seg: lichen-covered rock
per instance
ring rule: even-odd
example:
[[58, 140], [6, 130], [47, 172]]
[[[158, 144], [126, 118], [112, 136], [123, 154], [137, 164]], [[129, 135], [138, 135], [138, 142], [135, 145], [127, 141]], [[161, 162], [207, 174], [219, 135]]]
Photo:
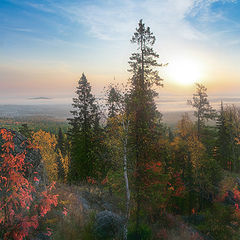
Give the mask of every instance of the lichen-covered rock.
[[120, 216], [110, 211], [105, 210], [100, 212], [96, 215], [96, 220], [94, 226], [94, 230], [96, 237], [96, 239], [100, 240], [117, 239], [121, 239], [121, 236], [123, 231], [123, 227], [124, 219]]

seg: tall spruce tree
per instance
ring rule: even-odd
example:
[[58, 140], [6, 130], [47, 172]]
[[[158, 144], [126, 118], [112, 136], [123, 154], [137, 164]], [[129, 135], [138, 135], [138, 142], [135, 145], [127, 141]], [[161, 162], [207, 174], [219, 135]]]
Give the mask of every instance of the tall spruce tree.
[[98, 159], [97, 136], [99, 128], [99, 124], [100, 116], [97, 104], [94, 97], [91, 92], [91, 87], [86, 77], [83, 73], [78, 83], [76, 94], [77, 95], [73, 100], [73, 105], [74, 110], [71, 111], [73, 118], [69, 118], [69, 123], [71, 127], [69, 130], [69, 135], [71, 143], [70, 166], [68, 178], [70, 182], [71, 181], [86, 180], [87, 177], [96, 177], [97, 175], [99, 161]]
[[157, 110], [154, 98], [158, 94], [151, 88], [155, 85], [162, 86], [162, 80], [155, 68], [163, 65], [157, 62], [159, 56], [152, 48], [155, 42], [155, 37], [148, 26], [147, 28], [141, 19], [131, 40], [131, 42], [138, 46], [138, 51], [132, 54], [129, 63], [130, 67], [129, 71], [133, 74], [130, 80], [131, 88], [128, 110], [133, 117], [130, 124], [130, 135], [131, 135], [129, 143], [131, 150], [133, 162], [135, 163], [135, 181], [134, 185], [135, 187], [134, 196], [136, 204], [136, 229], [137, 239], [140, 239], [139, 233], [140, 225], [140, 211], [148, 197], [146, 196], [145, 187], [145, 182], [148, 177], [146, 170], [146, 164], [152, 160], [151, 157], [152, 153], [150, 149], [150, 145], [154, 137], [154, 133], [153, 131], [156, 120], [160, 118], [160, 114]]

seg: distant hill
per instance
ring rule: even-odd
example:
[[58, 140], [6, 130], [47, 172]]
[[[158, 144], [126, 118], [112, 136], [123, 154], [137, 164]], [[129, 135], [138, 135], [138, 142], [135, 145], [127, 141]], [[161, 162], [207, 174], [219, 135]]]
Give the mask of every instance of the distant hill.
[[27, 99], [32, 100], [49, 100], [53, 98], [45, 97], [31, 97]]

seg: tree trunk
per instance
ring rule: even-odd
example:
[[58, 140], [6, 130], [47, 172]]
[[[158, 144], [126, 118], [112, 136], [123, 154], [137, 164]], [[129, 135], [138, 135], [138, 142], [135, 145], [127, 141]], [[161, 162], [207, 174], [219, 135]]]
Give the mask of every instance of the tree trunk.
[[127, 240], [128, 228], [128, 224], [130, 213], [130, 192], [128, 176], [127, 167], [127, 152], [128, 134], [128, 128], [129, 122], [128, 120], [126, 125], [123, 118], [122, 126], [123, 125], [124, 132], [123, 147], [123, 167], [125, 184], [126, 192], [126, 211], [124, 227], [123, 238], [125, 240]]
[[123, 158], [124, 164], [124, 175], [126, 191], [126, 218], [124, 226], [124, 240], [127, 240], [128, 227], [128, 223], [130, 210], [130, 193], [128, 177], [127, 170], [127, 138], [124, 142], [124, 154]]

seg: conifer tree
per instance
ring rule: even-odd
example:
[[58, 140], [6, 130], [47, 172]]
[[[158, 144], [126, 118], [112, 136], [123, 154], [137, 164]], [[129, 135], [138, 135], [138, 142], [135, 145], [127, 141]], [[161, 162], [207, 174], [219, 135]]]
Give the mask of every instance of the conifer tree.
[[71, 143], [70, 165], [68, 177], [69, 181], [86, 180], [87, 177], [96, 177], [98, 165], [97, 142], [96, 140], [99, 127], [99, 123], [100, 117], [98, 107], [96, 103], [95, 98], [91, 92], [91, 87], [86, 77], [83, 73], [78, 83], [76, 93], [77, 97], [73, 98], [73, 103], [72, 105], [74, 110], [71, 111], [73, 118], [69, 118], [69, 123], [71, 127], [69, 130], [69, 135]]
[[61, 163], [61, 158], [58, 154], [57, 158], [56, 162], [57, 160], [57, 178], [59, 181], [63, 181], [65, 176], [64, 168], [62, 162]]
[[220, 113], [217, 123], [218, 130], [217, 153], [217, 157], [220, 163], [224, 169], [227, 169], [233, 171], [239, 170], [240, 166], [239, 160], [240, 152], [240, 148], [238, 142], [237, 144], [237, 140], [240, 134], [240, 113], [239, 109], [236, 108], [236, 106], [226, 106], [224, 109], [222, 103]]
[[115, 87], [111, 85], [110, 85], [108, 90], [107, 93], [108, 94], [107, 97], [108, 114], [108, 117], [111, 118], [115, 117], [116, 115], [119, 111], [119, 106], [118, 106], [120, 101], [120, 97], [119, 90]]
[[216, 118], [216, 111], [213, 109], [208, 100], [208, 96], [206, 92], [208, 90], [207, 89], [204, 85], [197, 83], [196, 84], [197, 90], [196, 88], [196, 93], [193, 94], [193, 98], [192, 100], [188, 100], [188, 104], [195, 108], [194, 115], [197, 119], [197, 126], [198, 138], [200, 138], [201, 132], [205, 124], [205, 121], [210, 119], [213, 120]]
[[147, 28], [141, 19], [138, 27], [132, 38], [131, 42], [138, 46], [138, 51], [132, 54], [129, 62], [130, 68], [129, 70], [132, 74], [130, 81], [131, 86], [128, 110], [133, 117], [130, 124], [130, 132], [131, 138], [129, 143], [132, 150], [132, 158], [135, 163], [135, 191], [136, 213], [136, 234], [138, 234], [140, 225], [140, 211], [143, 206], [144, 201], [147, 199], [144, 188], [144, 182], [148, 177], [146, 173], [146, 165], [148, 161], [151, 161], [151, 154], [149, 146], [154, 137], [154, 132], [153, 131], [156, 121], [160, 119], [160, 114], [157, 110], [154, 98], [158, 94], [151, 88], [155, 85], [162, 86], [162, 80], [159, 75], [157, 70], [155, 68], [163, 65], [158, 63], [157, 60], [159, 56], [152, 48], [155, 42], [155, 37], [148, 26]]
[[217, 145], [217, 158], [219, 162], [224, 169], [227, 169], [228, 156], [229, 152], [229, 135], [227, 130], [226, 121], [225, 117], [224, 110], [223, 102], [221, 100], [221, 107], [219, 115], [217, 121], [218, 134]]
[[65, 141], [64, 136], [62, 130], [62, 129], [60, 126], [58, 131], [57, 138], [57, 146], [60, 150], [63, 156], [65, 156], [66, 152], [65, 147]]

